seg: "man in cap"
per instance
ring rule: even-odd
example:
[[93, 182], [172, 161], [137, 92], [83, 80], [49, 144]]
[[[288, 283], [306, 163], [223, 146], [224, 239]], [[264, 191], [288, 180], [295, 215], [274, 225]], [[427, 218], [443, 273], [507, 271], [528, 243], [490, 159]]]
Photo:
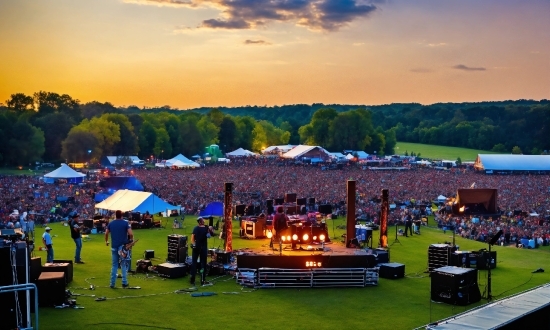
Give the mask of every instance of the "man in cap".
[[69, 222], [69, 227], [71, 231], [71, 236], [74, 241], [76, 246], [75, 255], [75, 263], [80, 264], [84, 264], [84, 261], [81, 260], [82, 238], [80, 230], [80, 226], [78, 222], [79, 216], [80, 215], [76, 212], [75, 212], [70, 216], [71, 220]]
[[200, 256], [200, 263], [201, 285], [210, 285], [210, 283], [206, 281], [206, 262], [208, 249], [207, 244], [207, 239], [213, 235], [213, 227], [206, 227], [204, 220], [201, 216], [197, 220], [198, 224], [193, 230], [191, 237], [192, 259], [191, 273], [190, 282], [192, 286], [195, 286], [195, 278], [199, 262], [198, 260]]
[[46, 227], [44, 232], [42, 236], [42, 241], [47, 251], [47, 263], [53, 263], [54, 257], [54, 252], [52, 242], [52, 238], [50, 234], [51, 229], [50, 227]]

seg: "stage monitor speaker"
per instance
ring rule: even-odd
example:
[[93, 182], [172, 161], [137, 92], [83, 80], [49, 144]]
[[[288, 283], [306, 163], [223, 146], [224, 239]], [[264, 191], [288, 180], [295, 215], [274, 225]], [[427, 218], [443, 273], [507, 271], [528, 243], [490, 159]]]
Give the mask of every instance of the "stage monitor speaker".
[[254, 206], [252, 205], [248, 205], [247, 207], [246, 205], [245, 211], [245, 215], [248, 216], [253, 216], [254, 214]]
[[289, 215], [294, 215], [298, 213], [297, 208], [297, 206], [290, 206], [286, 207], [286, 214]]
[[226, 192], [228, 193], [232, 192], [233, 183], [226, 182], [224, 185], [225, 191]]
[[396, 263], [380, 263], [382, 264], [378, 264], [379, 270], [379, 277], [389, 279], [396, 279], [403, 278], [405, 273], [405, 266], [404, 264]]
[[38, 303], [40, 307], [51, 307], [61, 305], [65, 302], [65, 288], [66, 284], [65, 279], [65, 272], [42, 272], [36, 284], [38, 292]]
[[296, 203], [297, 195], [296, 193], [286, 193], [284, 199], [285, 202], [288, 203]]
[[274, 207], [272, 206], [268, 206], [267, 208], [267, 212], [268, 214], [272, 214], [276, 213], [274, 211]]
[[283, 205], [285, 200], [284, 198], [275, 198], [274, 201], [275, 201], [275, 205]]
[[296, 204], [301, 206], [303, 205], [305, 206], [306, 204], [306, 200], [307, 202], [306, 198], [297, 198], [296, 200]]
[[319, 213], [324, 214], [332, 214], [332, 205], [328, 204], [324, 204], [319, 206]]
[[453, 305], [458, 305], [465, 306], [477, 302], [481, 300], [481, 295], [477, 281], [477, 270], [475, 269], [462, 268], [451, 266], [445, 266], [434, 270], [431, 274], [431, 300], [446, 303]]
[[238, 204], [240, 205], [235, 205], [234, 215], [245, 215], [245, 213], [246, 205], [242, 204]]
[[315, 205], [316, 201], [315, 198], [311, 198], [311, 197], [307, 199], [308, 206], [309, 205]]
[[273, 199], [269, 199], [267, 200], [266, 201], [266, 205], [269, 209], [269, 207], [273, 207], [274, 206], [273, 202], [274, 204], [274, 200]]

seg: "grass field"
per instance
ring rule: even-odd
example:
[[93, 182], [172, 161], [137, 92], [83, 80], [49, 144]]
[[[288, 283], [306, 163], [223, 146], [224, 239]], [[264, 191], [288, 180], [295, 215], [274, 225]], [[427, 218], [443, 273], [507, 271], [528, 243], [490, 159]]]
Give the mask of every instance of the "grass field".
[[[67, 287], [79, 296], [74, 297], [83, 309], [39, 308], [39, 329], [46, 329], [264, 329], [412, 329], [484, 304], [486, 300], [467, 306], [454, 306], [430, 301], [430, 278], [427, 273], [427, 252], [430, 244], [452, 241], [451, 235], [435, 228], [422, 227], [422, 234], [411, 237], [399, 237], [399, 242], [390, 246], [390, 261], [405, 264], [405, 278], [396, 280], [380, 279], [378, 286], [361, 288], [291, 289], [264, 289], [254, 290], [239, 287], [231, 276], [209, 278], [215, 285], [198, 289], [199, 292], [213, 292], [217, 295], [206, 297], [192, 297], [187, 293], [175, 293], [178, 289], [189, 288], [189, 278], [167, 279], [153, 275], [138, 274], [129, 276], [130, 286], [140, 286], [141, 290], [109, 289], [110, 251], [105, 245], [103, 235], [91, 235], [83, 244], [82, 254], [85, 265], [74, 265], [74, 281]], [[531, 274], [534, 269], [547, 266], [550, 254], [549, 247], [531, 250], [494, 246], [497, 253], [497, 267], [492, 272], [492, 294], [497, 299], [550, 282], [550, 272]], [[144, 250], [154, 250], [155, 257], [152, 261], [154, 265], [163, 263], [167, 256], [167, 236], [173, 233], [189, 235], [196, 223], [194, 217], [187, 216], [183, 229], [171, 229], [172, 219], [166, 219], [167, 229], [134, 230], [135, 237], [140, 239], [134, 249], [133, 264], [142, 257]], [[68, 228], [59, 223], [51, 224], [56, 259], [73, 259], [74, 247]], [[233, 237], [234, 249], [253, 248], [268, 244], [268, 239], [249, 240]], [[484, 243], [455, 238], [461, 250], [477, 250], [488, 247]], [[487, 271], [479, 270], [479, 286], [482, 293], [487, 283]], [[329, 223], [330, 238], [340, 237], [344, 230], [335, 228]], [[209, 240], [211, 249], [222, 245], [217, 237]], [[389, 227], [390, 244], [395, 242], [395, 227]], [[45, 260], [46, 252], [35, 250], [35, 255]], [[336, 226], [345, 224], [345, 219], [334, 220]], [[36, 234], [39, 238], [44, 228], [37, 228]], [[95, 301], [95, 297], [107, 297], [106, 301]], [[379, 231], [374, 231], [374, 239], [378, 241]], [[238, 223], [234, 223], [234, 233], [238, 231]], [[96, 290], [90, 290], [90, 285], [94, 285]], [[119, 278], [116, 286], [122, 285]]]
[[478, 154], [494, 154], [494, 152], [479, 150], [463, 148], [443, 146], [432, 145], [403, 142], [397, 142], [395, 150], [396, 154], [402, 155], [406, 152], [410, 155], [411, 151], [416, 154], [420, 153], [421, 158], [456, 160], [459, 156], [462, 161], [475, 161]]

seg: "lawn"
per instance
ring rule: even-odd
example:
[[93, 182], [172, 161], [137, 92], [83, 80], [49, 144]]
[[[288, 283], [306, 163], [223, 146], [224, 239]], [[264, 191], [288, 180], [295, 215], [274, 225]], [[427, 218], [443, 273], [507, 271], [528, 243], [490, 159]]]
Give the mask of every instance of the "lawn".
[[[390, 246], [390, 261], [405, 264], [405, 278], [396, 280], [380, 279], [377, 287], [314, 289], [263, 289], [253, 290], [239, 286], [231, 276], [209, 277], [215, 285], [198, 289], [199, 292], [208, 291], [217, 295], [206, 297], [191, 297], [189, 293], [174, 293], [189, 286], [189, 276], [178, 279], [167, 279], [153, 275], [138, 274], [130, 276], [130, 286], [140, 286], [141, 290], [109, 289], [110, 251], [105, 245], [103, 235], [90, 235], [83, 245], [82, 253], [85, 264], [74, 265], [74, 280], [68, 287], [76, 296], [77, 303], [85, 309], [39, 308], [39, 329], [72, 329], [76, 328], [99, 329], [353, 329], [411, 329], [484, 304], [486, 300], [467, 306], [455, 306], [430, 301], [430, 278], [427, 273], [427, 252], [430, 244], [453, 241], [450, 234], [437, 229], [422, 227], [422, 234], [411, 237], [399, 237], [399, 242]], [[494, 246], [497, 253], [497, 268], [492, 271], [492, 294], [497, 299], [549, 282], [550, 273], [532, 273], [536, 268], [547, 266], [550, 254], [549, 247], [531, 250]], [[140, 239], [134, 248], [134, 262], [147, 250], [154, 250], [155, 257], [152, 261], [154, 265], [163, 263], [167, 256], [167, 236], [173, 234], [189, 235], [196, 223], [194, 217], [187, 216], [183, 229], [171, 229], [172, 219], [165, 219], [166, 229], [134, 230], [135, 237]], [[51, 224], [56, 259], [73, 259], [74, 244], [69, 235], [69, 229], [59, 223]], [[257, 247], [268, 244], [268, 239], [248, 240], [237, 237], [233, 239], [234, 249]], [[488, 247], [483, 243], [455, 238], [461, 250], [477, 250]], [[479, 270], [479, 286], [482, 293], [486, 289], [487, 271]], [[329, 224], [330, 237], [340, 237], [344, 229], [335, 229]], [[209, 244], [210, 248], [222, 245], [218, 238], [211, 238]], [[395, 227], [389, 227], [390, 244], [395, 242]], [[45, 251], [33, 251], [45, 261]], [[335, 225], [343, 225], [346, 219], [337, 219]], [[36, 234], [40, 237], [44, 228], [37, 228]], [[94, 301], [98, 297], [107, 297], [106, 301]], [[234, 232], [238, 232], [238, 223], [234, 223]], [[380, 232], [374, 231], [376, 242]], [[96, 290], [90, 290], [90, 285], [94, 285]]]
[[420, 157], [425, 158], [435, 159], [456, 160], [459, 156], [462, 161], [475, 161], [478, 154], [494, 154], [494, 152], [464, 148], [443, 146], [423, 144], [403, 142], [397, 142], [395, 149], [395, 154], [404, 155], [406, 151], [410, 155], [412, 151], [416, 154], [420, 153]]

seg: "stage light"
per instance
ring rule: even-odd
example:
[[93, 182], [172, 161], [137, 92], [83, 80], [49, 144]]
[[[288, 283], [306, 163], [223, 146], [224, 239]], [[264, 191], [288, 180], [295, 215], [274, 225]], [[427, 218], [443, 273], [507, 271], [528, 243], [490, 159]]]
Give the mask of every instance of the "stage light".
[[271, 231], [268, 231], [267, 234], [267, 238], [271, 239], [273, 235]]
[[313, 236], [312, 240], [313, 239], [315, 242], [317, 240], [317, 236]]
[[282, 241], [285, 242], [286, 241], [286, 237], [285, 236], [281, 236]]
[[459, 212], [463, 213], [465, 210], [465, 206], [463, 206], [459, 208]]
[[298, 240], [298, 235], [297, 234], [293, 234], [292, 237], [292, 238], [294, 241]]
[[319, 236], [319, 240], [322, 241], [326, 240], [325, 239], [325, 235], [323, 234], [322, 234]]
[[303, 238], [303, 241], [307, 241], [309, 239], [309, 235], [307, 234], [308, 233], [304, 234], [302, 238]]
[[291, 237], [289, 234], [287, 237], [287, 241], [291, 241]]

